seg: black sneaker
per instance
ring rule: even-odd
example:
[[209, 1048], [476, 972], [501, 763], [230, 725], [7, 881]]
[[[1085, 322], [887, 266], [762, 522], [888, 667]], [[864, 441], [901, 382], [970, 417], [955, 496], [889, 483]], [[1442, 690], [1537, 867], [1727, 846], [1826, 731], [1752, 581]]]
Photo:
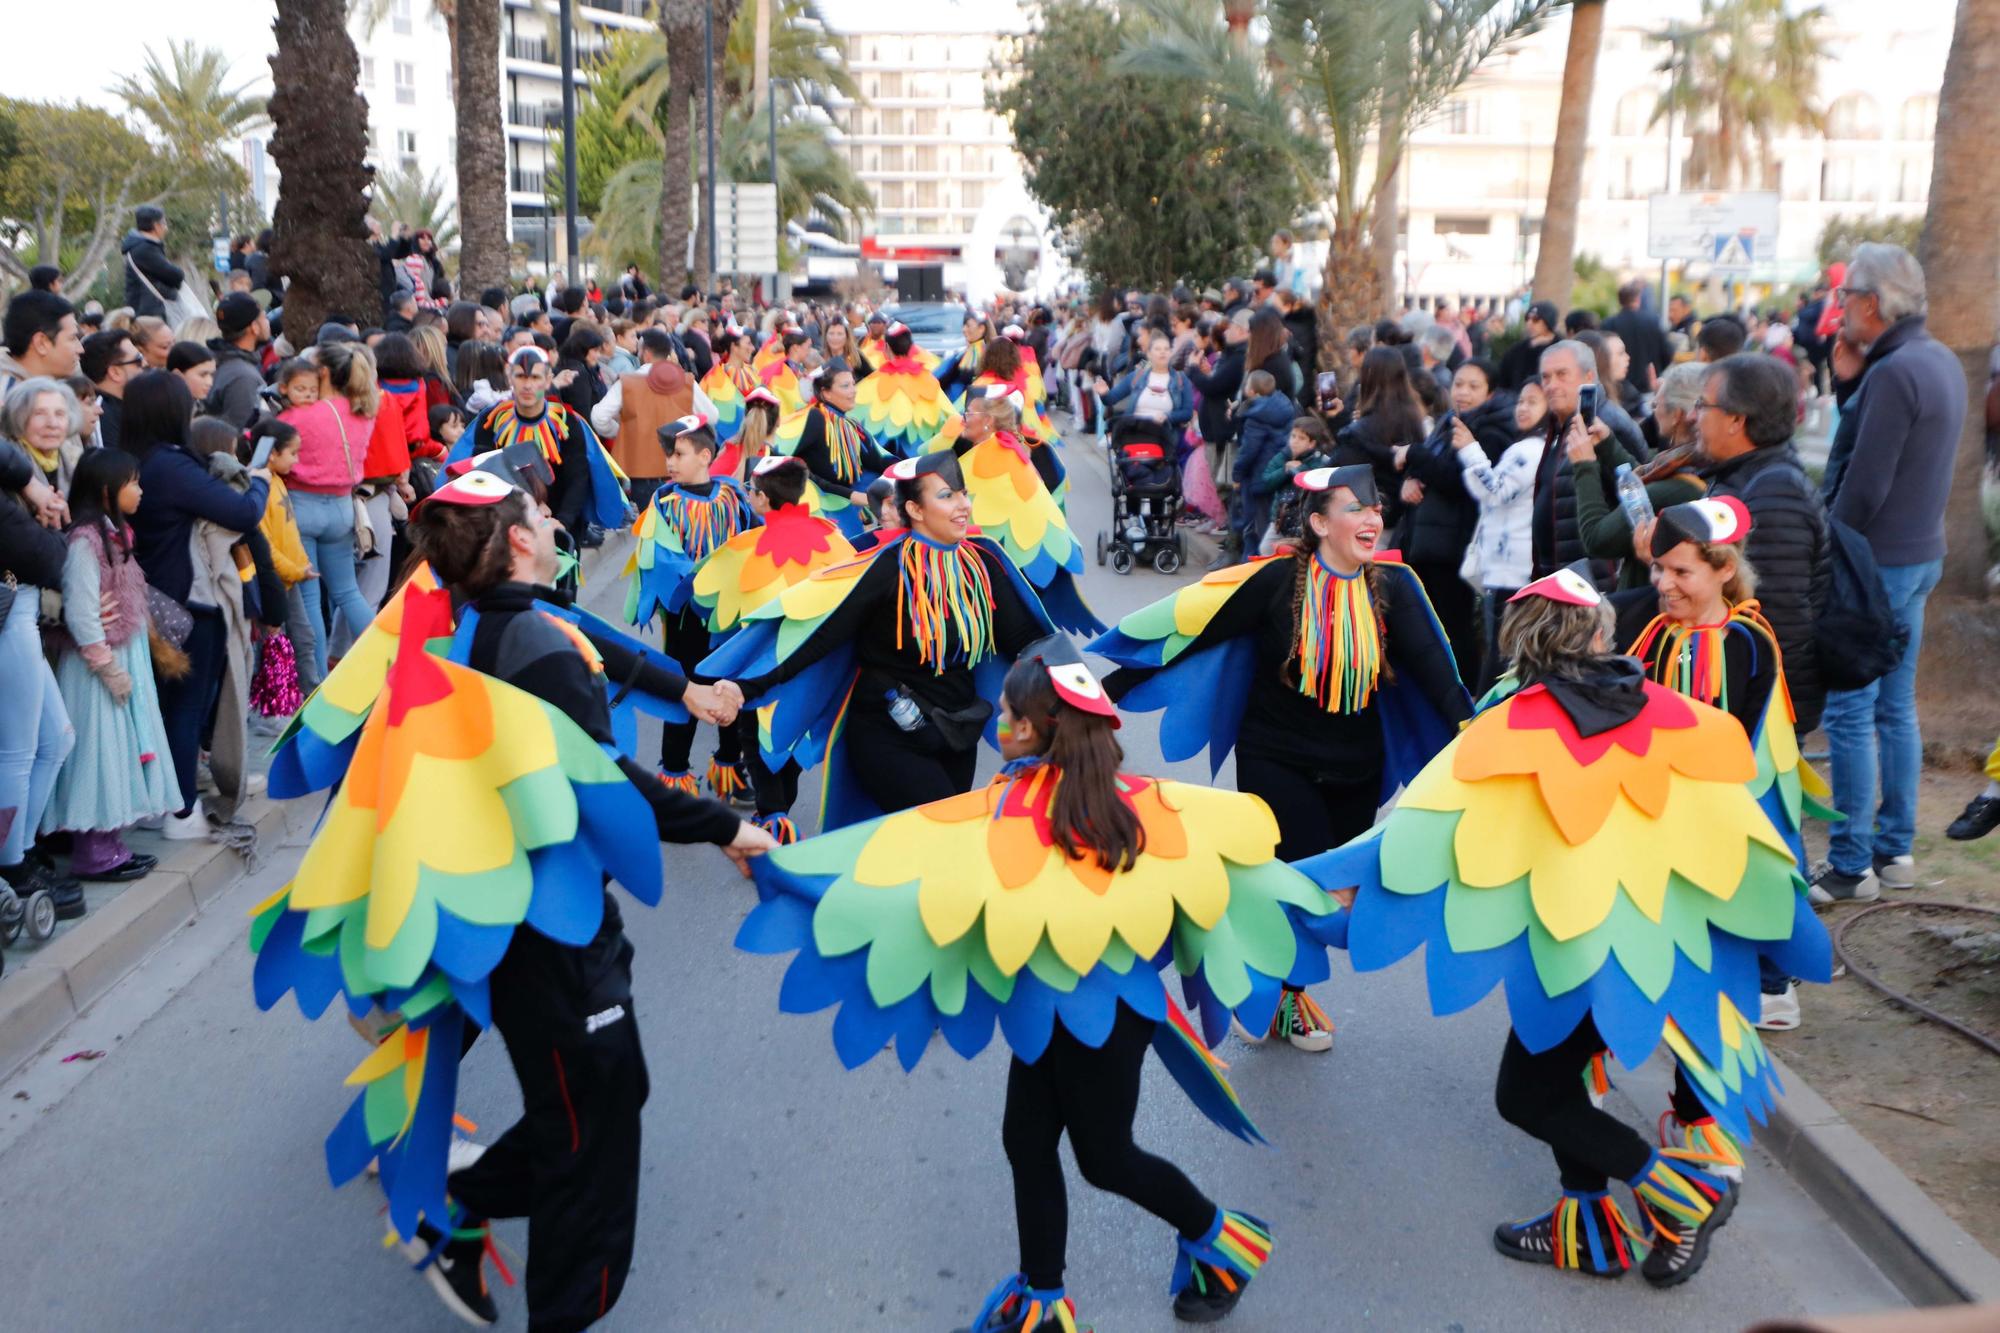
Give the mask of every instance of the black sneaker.
[[1673, 1287], [1688, 1281], [1704, 1264], [1713, 1234], [1727, 1221], [1737, 1201], [1738, 1190], [1732, 1185], [1714, 1204], [1709, 1216], [1696, 1228], [1681, 1227], [1671, 1238], [1664, 1232], [1655, 1230], [1647, 1255], [1641, 1264], [1642, 1277], [1655, 1288]]
[[606, 539], [605, 529], [593, 523], [586, 525], [583, 533], [575, 539], [579, 549], [595, 549], [601, 547]]
[[403, 1243], [403, 1250], [416, 1261], [416, 1268], [446, 1308], [467, 1324], [484, 1328], [497, 1322], [498, 1310], [487, 1288], [483, 1270], [485, 1238], [483, 1229], [477, 1237], [447, 1240], [436, 1228], [420, 1221], [417, 1240]]
[[87, 914], [82, 885], [74, 879], [55, 875], [30, 858], [12, 867], [0, 869], [0, 877], [4, 877], [23, 902], [36, 892], [48, 892], [58, 920], [77, 920]]
[[1251, 1279], [1232, 1274], [1199, 1260], [1191, 1262], [1191, 1281], [1174, 1297], [1173, 1310], [1177, 1320], [1189, 1323], [1209, 1323], [1221, 1321], [1233, 1310]]
[[1880, 881], [1872, 869], [1860, 876], [1849, 875], [1835, 869], [1826, 861], [1814, 867], [1810, 883], [1809, 900], [1816, 905], [1825, 905], [1842, 901], [1874, 901], [1880, 897]]
[[1974, 798], [1965, 808], [1961, 815], [1948, 826], [1946, 834], [1951, 840], [1970, 841], [1984, 837], [2000, 825], [2000, 798], [1983, 794]]

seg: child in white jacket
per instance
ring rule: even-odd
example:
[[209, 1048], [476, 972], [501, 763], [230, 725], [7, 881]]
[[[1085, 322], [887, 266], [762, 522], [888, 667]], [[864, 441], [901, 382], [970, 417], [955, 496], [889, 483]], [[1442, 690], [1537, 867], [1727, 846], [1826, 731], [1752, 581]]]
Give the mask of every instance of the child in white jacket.
[[1490, 462], [1483, 448], [1467, 435], [1456, 452], [1463, 470], [1465, 489], [1480, 505], [1480, 517], [1459, 573], [1481, 593], [1485, 650], [1475, 697], [1491, 687], [1501, 664], [1497, 638], [1499, 622], [1513, 593], [1530, 581], [1532, 562], [1531, 525], [1536, 475], [1545, 445], [1541, 432], [1548, 408], [1539, 377], [1531, 377], [1520, 389], [1515, 411], [1516, 423], [1523, 437], [1509, 447], [1497, 462]]

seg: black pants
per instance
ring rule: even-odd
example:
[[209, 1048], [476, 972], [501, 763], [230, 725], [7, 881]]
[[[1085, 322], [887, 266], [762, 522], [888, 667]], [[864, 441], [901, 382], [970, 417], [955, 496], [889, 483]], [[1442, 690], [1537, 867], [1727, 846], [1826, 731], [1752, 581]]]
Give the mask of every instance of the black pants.
[[1499, 650], [1498, 631], [1510, 599], [1518, 589], [1508, 588], [1488, 588], [1483, 591], [1481, 602], [1482, 642], [1483, 650], [1479, 670], [1472, 691], [1475, 701], [1491, 689], [1505, 664]]
[[1315, 779], [1310, 772], [1268, 756], [1238, 751], [1236, 764], [1238, 790], [1260, 796], [1271, 809], [1279, 826], [1280, 839], [1276, 854], [1279, 860], [1296, 861], [1342, 845], [1372, 827], [1379, 804], [1381, 777], [1379, 771], [1361, 775], [1357, 781], [1334, 782]]
[[1645, 1167], [1652, 1150], [1636, 1131], [1613, 1115], [1592, 1105], [1582, 1076], [1592, 1057], [1606, 1047], [1594, 1024], [1587, 1018], [1567, 1039], [1540, 1054], [1531, 1054], [1511, 1029], [1502, 1055], [1495, 1092], [1496, 1107], [1504, 1120], [1550, 1146], [1565, 1190], [1592, 1192], [1604, 1190], [1609, 1178], [1629, 1180]]
[[180, 680], [159, 677], [158, 698], [163, 728], [185, 810], [196, 805], [199, 753], [214, 724], [227, 663], [227, 629], [221, 612], [211, 607], [191, 607], [192, 630], [184, 646], [191, 668]]
[[[684, 672], [692, 672], [711, 650], [711, 637], [702, 617], [690, 610], [665, 618], [663, 637], [665, 651], [680, 664]], [[661, 766], [666, 773], [689, 772], [692, 748], [698, 724], [691, 719], [683, 723], [663, 723]], [[742, 757], [741, 733], [736, 726], [719, 728], [715, 758], [724, 765], [735, 765]]]
[[1120, 1004], [1112, 1031], [1101, 1048], [1089, 1048], [1057, 1024], [1045, 1053], [1033, 1065], [1011, 1060], [1001, 1138], [1012, 1170], [1022, 1273], [1033, 1288], [1046, 1289], [1062, 1286], [1066, 1252], [1067, 1216], [1066, 1184], [1057, 1146], [1067, 1130], [1080, 1173], [1094, 1187], [1121, 1195], [1167, 1222], [1187, 1239], [1199, 1239], [1214, 1222], [1217, 1207], [1172, 1164], [1137, 1148], [1132, 1135], [1144, 1056], [1156, 1026]]
[[977, 744], [961, 751], [947, 748], [930, 722], [917, 732], [903, 732], [882, 709], [856, 709], [849, 712], [846, 740], [856, 776], [864, 793], [887, 814], [970, 791], [977, 766]]
[[787, 760], [775, 771], [765, 764], [759, 745], [756, 714], [746, 710], [733, 727], [750, 776], [755, 800], [755, 810], [758, 816], [788, 814], [796, 800], [802, 771], [798, 763]]
[[1461, 681], [1469, 683], [1478, 679], [1482, 656], [1478, 617], [1478, 594], [1458, 575], [1458, 561], [1448, 563], [1412, 562], [1410, 567], [1419, 577], [1450, 643]]
[[519, 1038], [502, 1031], [521, 1090], [525, 1113], [471, 1166], [449, 1177], [448, 1192], [476, 1218], [528, 1218], [530, 1251], [525, 1280], [531, 1333], [568, 1333], [589, 1327], [612, 1308], [623, 1289], [633, 1253], [640, 1177], [641, 1110], [650, 1088], [635, 1019], [628, 1002], [625, 1015], [582, 1037], [553, 1042], [545, 1034]]

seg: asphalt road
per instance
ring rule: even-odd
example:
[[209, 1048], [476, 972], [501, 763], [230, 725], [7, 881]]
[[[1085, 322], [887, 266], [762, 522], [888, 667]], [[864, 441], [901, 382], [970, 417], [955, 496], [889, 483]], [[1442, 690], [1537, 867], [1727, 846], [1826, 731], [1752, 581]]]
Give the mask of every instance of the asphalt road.
[[[290, 1005], [263, 1015], [251, 1003], [243, 911], [290, 872], [292, 848], [175, 940], [0, 1092], [0, 1212], [16, 1241], [0, 1281], [0, 1329], [421, 1330], [459, 1327], [382, 1244], [381, 1197], [366, 1182], [328, 1191], [320, 1146], [347, 1101], [340, 1082], [362, 1051], [336, 1016], [308, 1026]], [[639, 1250], [629, 1287], [605, 1328], [629, 1330], [947, 1330], [964, 1321], [1017, 1260], [1008, 1179], [998, 1133], [1006, 1062], [997, 1045], [968, 1065], [941, 1044], [908, 1076], [887, 1056], [848, 1074], [834, 1058], [827, 1015], [781, 1016], [775, 1004], [784, 961], [736, 953], [730, 941], [753, 893], [715, 852], [672, 849], [666, 902], [625, 914], [637, 951], [637, 1008], [651, 1067]], [[1903, 1303], [1862, 1252], [1764, 1156], [1753, 1160], [1743, 1201], [1696, 1281], [1671, 1293], [1518, 1265], [1490, 1249], [1492, 1224], [1545, 1209], [1557, 1188], [1546, 1152], [1494, 1116], [1489, 1089], [1506, 1023], [1496, 1002], [1444, 1022], [1427, 1015], [1418, 966], [1357, 978], [1341, 962], [1316, 994], [1341, 1028], [1328, 1056], [1228, 1043], [1236, 1085], [1276, 1148], [1247, 1148], [1206, 1125], [1154, 1065], [1139, 1120], [1140, 1142], [1177, 1160], [1210, 1194], [1273, 1223], [1277, 1252], [1230, 1322], [1236, 1330], [1728, 1330], [1776, 1315], [1880, 1309]], [[1167, 1228], [1126, 1203], [1083, 1186], [1072, 1174], [1069, 1289], [1098, 1333], [1174, 1329], [1166, 1293], [1174, 1246]], [[492, 1136], [519, 1108], [500, 1042], [486, 1039], [467, 1058], [460, 1108]], [[1081, 445], [1070, 447], [1072, 520], [1088, 548], [1108, 509], [1103, 469]], [[1123, 578], [1092, 566], [1086, 593], [1107, 620], [1165, 593], [1174, 581], [1145, 570]], [[1665, 1106], [1665, 1074], [1652, 1068], [1624, 1077], [1612, 1105], [1642, 1124]], [[1124, 730], [1133, 769], [1203, 780], [1195, 765], [1162, 766], [1151, 725], [1142, 718]], [[520, 1290], [501, 1289], [503, 1328], [525, 1323]], [[103, 1060], [60, 1064], [66, 1052], [104, 1048]], [[517, 1252], [526, 1232], [516, 1223], [499, 1234]], [[619, 591], [602, 582], [590, 594], [609, 607]]]

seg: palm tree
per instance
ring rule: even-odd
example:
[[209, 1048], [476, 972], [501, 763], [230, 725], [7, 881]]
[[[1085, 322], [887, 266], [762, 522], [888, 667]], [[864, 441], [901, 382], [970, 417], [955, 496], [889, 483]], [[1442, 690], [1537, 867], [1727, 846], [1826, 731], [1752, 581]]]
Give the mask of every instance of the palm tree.
[[[813, 0], [770, 0], [769, 79], [778, 84], [781, 101], [787, 91], [793, 94], [795, 104], [826, 105], [829, 90], [852, 102], [861, 100], [860, 89], [846, 65]], [[725, 54], [726, 76], [718, 88], [718, 99], [736, 107], [753, 93], [758, 7], [743, 7], [729, 29]]]
[[1657, 70], [1670, 76], [1668, 86], [1655, 105], [1649, 124], [1678, 113], [1689, 127], [1690, 147], [1682, 181], [1691, 189], [1724, 189], [1746, 183], [1761, 183], [1773, 166], [1771, 145], [1774, 134], [1789, 127], [1824, 130], [1825, 114], [1818, 102], [1819, 67], [1827, 55], [1826, 8], [1818, 4], [1790, 14], [1784, 0], [1702, 0], [1700, 18], [1693, 24], [1669, 25], [1649, 37], [1671, 49]]
[[1176, 78], [1214, 101], [1219, 113], [1237, 116], [1285, 153], [1302, 185], [1331, 204], [1332, 231], [1320, 299], [1321, 363], [1334, 365], [1343, 329], [1380, 313], [1385, 300], [1370, 251], [1370, 226], [1377, 202], [1395, 173], [1410, 129], [1427, 121], [1491, 54], [1536, 28], [1557, 0], [1267, 0], [1262, 47], [1236, 43], [1215, 0], [1136, 0], [1151, 32], [1129, 44], [1118, 60], [1121, 69]]
[[1930, 332], [1958, 355], [1969, 388], [1969, 404], [1957, 451], [1946, 517], [1949, 539], [1942, 588], [1969, 598], [1983, 595], [1992, 545], [1981, 508], [1981, 482], [1987, 478], [1984, 405], [1995, 311], [2000, 305], [2000, 228], [1994, 227], [1989, 154], [2000, 129], [2000, 105], [1992, 96], [1994, 73], [2000, 69], [2000, 4], [1992, 0], [1965, 0], [1960, 4], [1939, 98], [1927, 219], [1918, 252], [1926, 275]]
[[440, 251], [459, 238], [455, 204], [441, 176], [437, 172], [425, 173], [410, 171], [377, 172], [369, 211], [388, 228], [394, 222], [405, 222], [412, 232], [430, 230]]
[[1547, 197], [1532, 290], [1534, 297], [1553, 301], [1559, 309], [1568, 309], [1576, 276], [1573, 264], [1580, 190], [1597, 60], [1602, 37], [1605, 9], [1604, 0], [1574, 0]]
[[706, 5], [700, 0], [659, 0], [658, 24], [665, 46], [660, 66], [635, 89], [635, 100], [654, 88], [660, 94], [644, 105], [665, 107], [661, 117], [663, 146], [656, 241], [657, 264], [661, 289], [673, 289], [673, 276], [705, 265], [701, 245], [694, 246], [695, 264], [687, 263], [687, 244], [693, 233], [695, 218], [693, 205], [696, 98], [701, 87], [703, 66], [702, 47]]
[[268, 115], [264, 98], [250, 94], [248, 83], [229, 89], [230, 63], [219, 49], [168, 41], [166, 62], [153, 48], [147, 48], [145, 68], [139, 76], [122, 76], [112, 88], [135, 115], [150, 123], [171, 154], [182, 162], [207, 166], [228, 157], [231, 143], [264, 124]]
[[363, 226], [372, 171], [367, 164], [367, 104], [358, 92], [359, 59], [346, 27], [345, 0], [277, 0], [276, 51], [270, 58], [274, 89], [268, 109], [275, 128], [270, 152], [286, 181], [274, 215], [273, 272], [290, 280], [285, 302], [286, 326], [302, 341], [332, 310], [367, 319], [380, 308], [378, 268]]
[[460, 223], [459, 290], [475, 294], [487, 287], [506, 284], [510, 269], [507, 241], [507, 160], [499, 85], [499, 60], [502, 0], [452, 0], [456, 11], [453, 19], [456, 140], [457, 215]]

